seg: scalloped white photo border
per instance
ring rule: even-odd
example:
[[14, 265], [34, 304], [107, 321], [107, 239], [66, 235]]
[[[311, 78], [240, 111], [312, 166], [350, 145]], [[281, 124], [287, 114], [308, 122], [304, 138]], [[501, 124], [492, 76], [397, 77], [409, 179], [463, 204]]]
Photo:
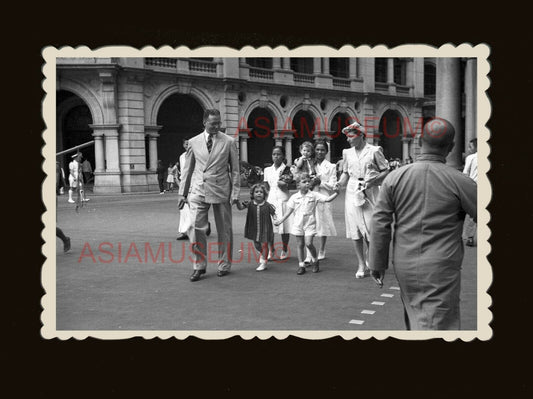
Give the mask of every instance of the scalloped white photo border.
[[[42, 104], [42, 115], [46, 126], [43, 135], [45, 143], [42, 149], [43, 167], [46, 177], [42, 186], [42, 196], [46, 209], [42, 216], [43, 227], [42, 236], [44, 241], [42, 251], [46, 259], [42, 268], [42, 283], [45, 293], [40, 301], [43, 308], [41, 315], [42, 326], [41, 334], [44, 339], [84, 339], [88, 337], [103, 339], [124, 339], [136, 337], [168, 339], [172, 337], [183, 339], [192, 336], [204, 339], [217, 340], [238, 336], [246, 340], [256, 337], [260, 339], [284, 339], [291, 336], [314, 340], [339, 336], [347, 340], [357, 338], [363, 340], [374, 338], [381, 340], [391, 337], [406, 340], [421, 340], [440, 338], [450, 342], [459, 339], [464, 341], [489, 340], [493, 333], [490, 324], [493, 316], [490, 307], [492, 299], [488, 292], [493, 276], [487, 257], [491, 250], [488, 240], [490, 236], [488, 225], [490, 217], [487, 207], [492, 197], [491, 186], [487, 176], [490, 165], [488, 158], [490, 151], [488, 141], [491, 133], [486, 125], [491, 114], [491, 104], [486, 92], [490, 85], [489, 73], [490, 69], [489, 56], [491, 47], [483, 43], [475, 45], [464, 43], [459, 45], [447, 44], [437, 47], [421, 44], [408, 44], [390, 48], [384, 45], [372, 47], [365, 45], [355, 47], [347, 44], [338, 49], [327, 46], [303, 46], [293, 49], [282, 46], [273, 48], [264, 46], [257, 48], [246, 46], [240, 49], [220, 46], [195, 48], [163, 46], [159, 48], [148, 46], [140, 49], [124, 46], [108, 46], [92, 49], [86, 46], [57, 48], [48, 46], [41, 51], [44, 61], [42, 69], [44, 77], [42, 85], [45, 92]], [[54, 232], [56, 224], [55, 183], [56, 120], [56, 59], [62, 57], [208, 57], [436, 57], [466, 57], [477, 58], [477, 125], [478, 151], [478, 220], [477, 273], [477, 330], [461, 331], [261, 331], [90, 331], [56, 330], [56, 237]]]

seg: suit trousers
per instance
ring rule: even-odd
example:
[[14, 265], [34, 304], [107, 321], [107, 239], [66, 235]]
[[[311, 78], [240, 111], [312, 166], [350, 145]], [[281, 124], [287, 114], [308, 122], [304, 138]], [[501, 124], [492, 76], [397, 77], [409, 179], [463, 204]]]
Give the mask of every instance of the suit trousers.
[[[212, 204], [205, 202], [205, 197], [200, 195], [190, 194], [188, 198], [192, 227], [188, 230], [190, 231], [189, 238], [191, 244], [193, 265], [194, 270], [201, 270], [206, 269], [207, 263], [214, 262], [218, 257], [218, 270], [229, 271], [231, 267], [231, 261], [233, 245], [232, 214], [230, 201]], [[217, 233], [217, 241], [207, 244], [208, 212], [211, 205], [213, 206], [214, 215]]]

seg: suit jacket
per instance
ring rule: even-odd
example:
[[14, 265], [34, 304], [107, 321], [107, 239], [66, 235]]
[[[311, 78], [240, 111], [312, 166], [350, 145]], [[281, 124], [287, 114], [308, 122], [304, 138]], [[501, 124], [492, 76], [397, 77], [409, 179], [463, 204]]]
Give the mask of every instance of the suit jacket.
[[182, 173], [182, 183], [179, 188], [179, 194], [187, 196], [187, 194], [205, 196], [205, 203], [222, 203], [239, 198], [240, 186], [240, 173], [236, 142], [233, 138], [219, 131], [213, 142], [212, 151], [208, 153], [205, 131], [189, 140], [189, 146], [185, 158], [185, 163]]

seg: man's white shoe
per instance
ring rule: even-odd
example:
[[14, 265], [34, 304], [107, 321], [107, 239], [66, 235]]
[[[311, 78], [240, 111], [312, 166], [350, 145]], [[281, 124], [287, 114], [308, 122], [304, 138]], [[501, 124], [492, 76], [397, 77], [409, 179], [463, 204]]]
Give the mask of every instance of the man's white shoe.
[[324, 252], [320, 252], [319, 250], [318, 259], [318, 260], [322, 260], [325, 259], [325, 250]]
[[282, 251], [280, 255], [280, 260], [284, 260], [288, 258], [288, 253], [284, 251]]
[[69, 198], [68, 201], [70, 203], [75, 203], [75, 201]]
[[267, 259], [270, 260], [272, 260], [273, 254], [271, 251], [269, 251]]

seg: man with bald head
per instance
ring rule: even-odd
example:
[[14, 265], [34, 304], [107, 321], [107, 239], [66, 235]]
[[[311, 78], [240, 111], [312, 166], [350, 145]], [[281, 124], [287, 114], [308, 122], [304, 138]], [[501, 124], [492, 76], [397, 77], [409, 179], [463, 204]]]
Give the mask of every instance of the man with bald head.
[[392, 238], [392, 262], [400, 287], [405, 313], [406, 326], [408, 330], [460, 330], [460, 292], [461, 268], [464, 251], [462, 236], [463, 223], [466, 213], [476, 220], [477, 186], [473, 180], [459, 171], [446, 165], [446, 157], [453, 148], [455, 131], [453, 125], [445, 119], [435, 118], [425, 125], [420, 140], [422, 150], [415, 163], [407, 165], [392, 172], [383, 181], [372, 218], [369, 261], [372, 277], [381, 286], [389, 261], [389, 246]]

